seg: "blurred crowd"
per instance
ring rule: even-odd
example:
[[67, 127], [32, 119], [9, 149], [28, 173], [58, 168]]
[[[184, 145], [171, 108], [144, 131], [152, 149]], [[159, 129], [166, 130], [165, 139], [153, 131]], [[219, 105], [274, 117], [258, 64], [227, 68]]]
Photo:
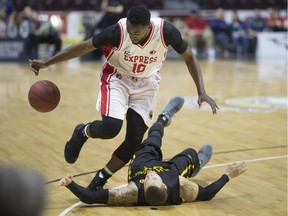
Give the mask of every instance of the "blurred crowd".
[[20, 38], [25, 40], [25, 42], [28, 58], [33, 59], [38, 58], [38, 48], [41, 43], [49, 44], [53, 46], [53, 54], [55, 54], [62, 49], [62, 41], [60, 35], [60, 29], [57, 28], [57, 23], [55, 26], [50, 17], [46, 16], [41, 16], [38, 11], [33, 9], [29, 6], [27, 6], [21, 11], [17, 13], [14, 7], [12, 0], [0, 0], [0, 39], [8, 38], [11, 39], [16, 39]]
[[[199, 58], [209, 58], [243, 56], [254, 56], [257, 48], [257, 34], [260, 32], [287, 32], [287, 14], [281, 16], [280, 9], [276, 8], [268, 8], [263, 16], [263, 10], [255, 9], [249, 16], [240, 18], [237, 11], [232, 11], [232, 16], [229, 22], [225, 17], [226, 12], [222, 7], [212, 11], [209, 16], [203, 15], [203, 11], [195, 9], [191, 11], [189, 16], [171, 17], [164, 18], [176, 25], [182, 33], [184, 38], [192, 48], [194, 54]], [[38, 50], [39, 44], [44, 43], [53, 45], [53, 51], [52, 55], [58, 52], [62, 47], [62, 43], [59, 26], [57, 23], [51, 21], [51, 17], [40, 16], [38, 11], [27, 6], [20, 12], [15, 11], [12, 0], [0, 0], [0, 38], [20, 38], [25, 39], [28, 57], [32, 59], [38, 57]], [[102, 0], [101, 9], [104, 15], [97, 25], [90, 26], [83, 24], [86, 29], [86, 34], [85, 39], [108, 25], [115, 23], [120, 18], [125, 16], [127, 11], [125, 5], [125, 0], [117, 1]], [[102, 55], [99, 50], [95, 57]]]
[[227, 22], [225, 18], [225, 12], [221, 7], [215, 11], [215, 16], [209, 19], [202, 18], [200, 11], [192, 10], [190, 16], [183, 19], [183, 22], [181, 26], [182, 31], [185, 38], [192, 48], [194, 53], [200, 57], [206, 57], [211, 58], [218, 57], [241, 56], [254, 56], [257, 45], [257, 34], [261, 32], [287, 32], [287, 16], [281, 16], [278, 8], [268, 8], [267, 11], [269, 15], [268, 17], [262, 16], [260, 9], [254, 9], [252, 16], [248, 16], [243, 19], [239, 18], [237, 10], [232, 12], [232, 18], [230, 22]]

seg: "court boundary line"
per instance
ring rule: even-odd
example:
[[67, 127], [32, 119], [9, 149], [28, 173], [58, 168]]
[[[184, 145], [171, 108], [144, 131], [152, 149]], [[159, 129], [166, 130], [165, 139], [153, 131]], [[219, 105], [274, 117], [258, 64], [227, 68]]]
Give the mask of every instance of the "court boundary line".
[[[247, 163], [251, 163], [261, 161], [271, 160], [278, 159], [288, 158], [288, 155], [281, 155], [277, 156], [273, 156], [269, 157], [259, 158], [244, 160], [230, 162], [218, 164], [207, 166], [202, 168], [204, 169], [208, 169], [218, 167], [226, 166], [235, 162], [239, 162], [243, 161]], [[84, 202], [79, 201], [78, 202], [70, 206], [64, 210], [58, 215], [60, 216], [64, 216], [72, 210], [83, 203]], [[125, 185], [119, 185], [121, 186], [114, 187], [114, 189], [123, 187], [127, 185], [128, 184], [123, 184]]]

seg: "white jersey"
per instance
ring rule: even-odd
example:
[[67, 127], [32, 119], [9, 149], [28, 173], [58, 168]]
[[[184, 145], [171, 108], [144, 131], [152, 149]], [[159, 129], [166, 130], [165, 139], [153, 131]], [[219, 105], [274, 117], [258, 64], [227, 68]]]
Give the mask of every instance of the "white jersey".
[[121, 34], [120, 42], [118, 48], [112, 49], [110, 53], [107, 57], [107, 61], [118, 73], [125, 74], [130, 76], [139, 78], [152, 76], [157, 73], [161, 69], [162, 65], [165, 60], [168, 48], [164, 42], [163, 33], [164, 20], [160, 18], [152, 18], [150, 23], [152, 28], [148, 39], [144, 45], [136, 45], [131, 42], [129, 35], [126, 29], [126, 18], [118, 20], [118, 24], [120, 28]]

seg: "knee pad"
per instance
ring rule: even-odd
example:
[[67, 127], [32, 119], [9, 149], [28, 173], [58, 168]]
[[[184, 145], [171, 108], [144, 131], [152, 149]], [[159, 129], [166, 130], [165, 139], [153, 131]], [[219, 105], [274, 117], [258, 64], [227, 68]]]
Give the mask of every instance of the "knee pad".
[[118, 135], [121, 129], [123, 121], [121, 120], [110, 117], [103, 117], [102, 121], [97, 120], [92, 122], [90, 125], [90, 136], [93, 138], [109, 139], [113, 138]]

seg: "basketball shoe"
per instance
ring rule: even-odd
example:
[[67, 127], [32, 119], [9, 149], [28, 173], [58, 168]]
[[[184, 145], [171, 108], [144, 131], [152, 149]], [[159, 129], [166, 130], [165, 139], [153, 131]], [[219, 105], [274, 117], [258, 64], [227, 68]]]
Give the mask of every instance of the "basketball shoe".
[[85, 128], [86, 124], [78, 124], [75, 128], [71, 138], [66, 144], [65, 147], [64, 154], [66, 162], [71, 163], [69, 164], [75, 163], [78, 158], [80, 151], [85, 142], [86, 142], [88, 138], [85, 134], [84, 136], [83, 129]]
[[107, 181], [106, 181], [105, 177], [101, 171], [102, 170], [98, 170], [98, 171], [93, 179], [90, 183], [87, 188], [88, 189], [91, 191], [96, 191], [100, 189], [103, 189], [103, 187]]
[[170, 125], [172, 120], [172, 118], [174, 115], [176, 113], [181, 109], [184, 103], [184, 97], [180, 96], [176, 96], [171, 99], [170, 100], [164, 109], [158, 117], [157, 122], [161, 122], [164, 127], [166, 127]]
[[192, 174], [192, 177], [195, 177], [206, 164], [208, 163], [212, 156], [213, 152], [213, 146], [210, 144], [204, 144], [199, 150], [198, 152], [199, 166], [198, 170], [194, 170], [196, 171]]

